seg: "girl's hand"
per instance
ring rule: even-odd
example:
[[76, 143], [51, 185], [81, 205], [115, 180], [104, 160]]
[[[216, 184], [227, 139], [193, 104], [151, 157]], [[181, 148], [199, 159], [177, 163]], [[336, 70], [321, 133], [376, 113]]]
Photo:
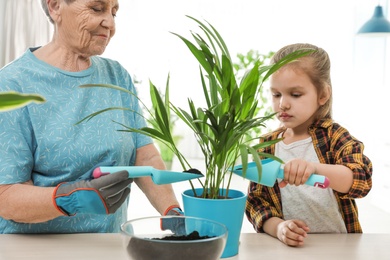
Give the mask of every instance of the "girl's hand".
[[300, 220], [295, 219], [293, 220], [289, 220], [281, 222], [277, 227], [277, 238], [286, 245], [295, 247], [298, 246], [303, 246], [304, 244], [304, 240], [307, 236], [307, 232], [309, 231], [309, 227], [304, 222]]
[[294, 159], [287, 162], [284, 166], [284, 179], [279, 183], [279, 187], [282, 188], [286, 186], [288, 184], [297, 186], [300, 185], [305, 184], [309, 177], [314, 173], [316, 173], [316, 168], [314, 163], [305, 161], [306, 160], [298, 159]]

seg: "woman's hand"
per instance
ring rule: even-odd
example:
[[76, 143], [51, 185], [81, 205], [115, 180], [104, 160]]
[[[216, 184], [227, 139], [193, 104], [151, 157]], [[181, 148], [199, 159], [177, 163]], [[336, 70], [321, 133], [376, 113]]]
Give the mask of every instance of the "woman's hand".
[[290, 220], [284, 221], [279, 223], [277, 227], [277, 238], [286, 245], [295, 247], [298, 246], [303, 246], [304, 244], [304, 240], [307, 236], [307, 232], [309, 231], [309, 228], [304, 221], [293, 219], [295, 220]]

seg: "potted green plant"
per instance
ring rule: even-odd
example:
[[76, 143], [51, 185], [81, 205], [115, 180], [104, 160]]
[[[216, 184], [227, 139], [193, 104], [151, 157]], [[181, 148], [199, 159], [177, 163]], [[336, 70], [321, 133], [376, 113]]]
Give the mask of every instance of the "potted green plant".
[[0, 112], [5, 111], [13, 110], [24, 106], [27, 105], [32, 102], [38, 103], [42, 103], [45, 102], [45, 98], [40, 95], [36, 94], [25, 94], [12, 91], [7, 91], [9, 92], [1, 92], [0, 95]]
[[[239, 80], [234, 71], [234, 66], [228, 49], [223, 39], [217, 30], [208, 22], [204, 23], [192, 17], [187, 16], [197, 23], [203, 34], [192, 32], [195, 44], [179, 34], [173, 33], [182, 40], [199, 63], [202, 89], [206, 105], [204, 107], [196, 106], [192, 100], [188, 98], [188, 110], [176, 106], [171, 102], [169, 92], [169, 74], [167, 81], [164, 97], [160, 94], [156, 86], [150, 81], [151, 110], [145, 107], [148, 115], [144, 116], [149, 122], [150, 126], [140, 129], [133, 128], [117, 122], [124, 127], [123, 131], [142, 133], [163, 143], [174, 153], [184, 170], [192, 168], [190, 164], [185, 157], [179, 150], [170, 127], [171, 111], [194, 133], [197, 143], [204, 157], [205, 177], [198, 180], [202, 188], [196, 188], [190, 180], [191, 189], [183, 192], [184, 211], [186, 215], [210, 219], [225, 224], [229, 231], [228, 240], [222, 257], [229, 257], [238, 253], [239, 237], [243, 219], [246, 197], [243, 192], [230, 189], [233, 174], [231, 170], [240, 159], [245, 177], [249, 156], [255, 162], [258, 169], [259, 179], [261, 178], [261, 157], [269, 157], [280, 160], [270, 154], [258, 153], [259, 149], [280, 141], [276, 140], [259, 144], [251, 145], [252, 139], [247, 137], [247, 133], [252, 129], [265, 127], [266, 121], [272, 118], [275, 114], [261, 115], [257, 114], [261, 92], [262, 83], [271, 75], [283, 65], [307, 54], [310, 51], [299, 51], [289, 55], [279, 62], [270, 66], [260, 66], [260, 62], [256, 61], [251, 69]], [[111, 85], [91, 84], [80, 87], [108, 87], [133, 94], [125, 89]], [[121, 109], [125, 110], [129, 108], [109, 108], [96, 112], [80, 121], [88, 120], [99, 114], [112, 109]], [[194, 198], [196, 204], [195, 208], [185, 205], [190, 198]], [[224, 208], [219, 206], [219, 202], [232, 203], [238, 208], [229, 205]], [[211, 202], [208, 206], [198, 203]]]

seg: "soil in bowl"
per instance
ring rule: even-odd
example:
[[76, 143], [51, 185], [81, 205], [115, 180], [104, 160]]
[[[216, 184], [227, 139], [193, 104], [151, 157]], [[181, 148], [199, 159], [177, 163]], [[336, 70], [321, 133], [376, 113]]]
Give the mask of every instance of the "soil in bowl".
[[177, 236], [172, 235], [160, 238], [142, 238], [132, 237], [129, 242], [127, 249], [130, 258], [136, 260], [169, 260], [173, 259], [178, 260], [182, 259], [185, 260], [215, 260], [219, 259], [224, 247], [224, 238], [219, 238], [204, 236], [200, 236], [198, 232], [195, 231], [187, 235]]
[[197, 240], [202, 239], [213, 238], [210, 236], [200, 236], [198, 231], [193, 231], [192, 233], [185, 235], [175, 235], [167, 236], [160, 238], [152, 238], [155, 240], [168, 240], [172, 241], [183, 240]]

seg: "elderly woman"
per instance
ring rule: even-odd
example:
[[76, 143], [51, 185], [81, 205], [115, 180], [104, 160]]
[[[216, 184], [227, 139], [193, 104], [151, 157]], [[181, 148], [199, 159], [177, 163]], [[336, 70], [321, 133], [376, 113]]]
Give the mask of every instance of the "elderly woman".
[[[147, 165], [164, 170], [164, 164], [151, 139], [142, 135], [116, 131], [118, 127], [112, 120], [140, 128], [145, 126], [145, 120], [139, 115], [141, 111], [137, 98], [110, 90], [100, 89], [82, 89], [77, 86], [89, 83], [102, 83], [118, 85], [136, 93], [130, 74], [118, 62], [97, 56], [103, 53], [110, 40], [115, 35], [115, 17], [119, 9], [118, 0], [42, 0], [42, 7], [54, 27], [53, 40], [44, 46], [28, 49], [22, 56], [0, 70], [0, 91], [15, 91], [42, 94], [48, 101], [41, 105], [32, 105], [13, 111], [0, 114], [0, 233], [60, 233], [83, 232], [118, 232], [121, 223], [126, 221], [128, 198], [131, 180], [126, 172], [118, 172], [95, 179], [91, 179], [91, 171], [99, 165]], [[180, 214], [178, 202], [170, 185], [155, 185], [150, 178], [137, 178], [135, 182], [160, 214]], [[126, 106], [136, 112], [112, 111], [80, 125], [75, 125], [80, 119], [103, 108], [116, 106]]]

